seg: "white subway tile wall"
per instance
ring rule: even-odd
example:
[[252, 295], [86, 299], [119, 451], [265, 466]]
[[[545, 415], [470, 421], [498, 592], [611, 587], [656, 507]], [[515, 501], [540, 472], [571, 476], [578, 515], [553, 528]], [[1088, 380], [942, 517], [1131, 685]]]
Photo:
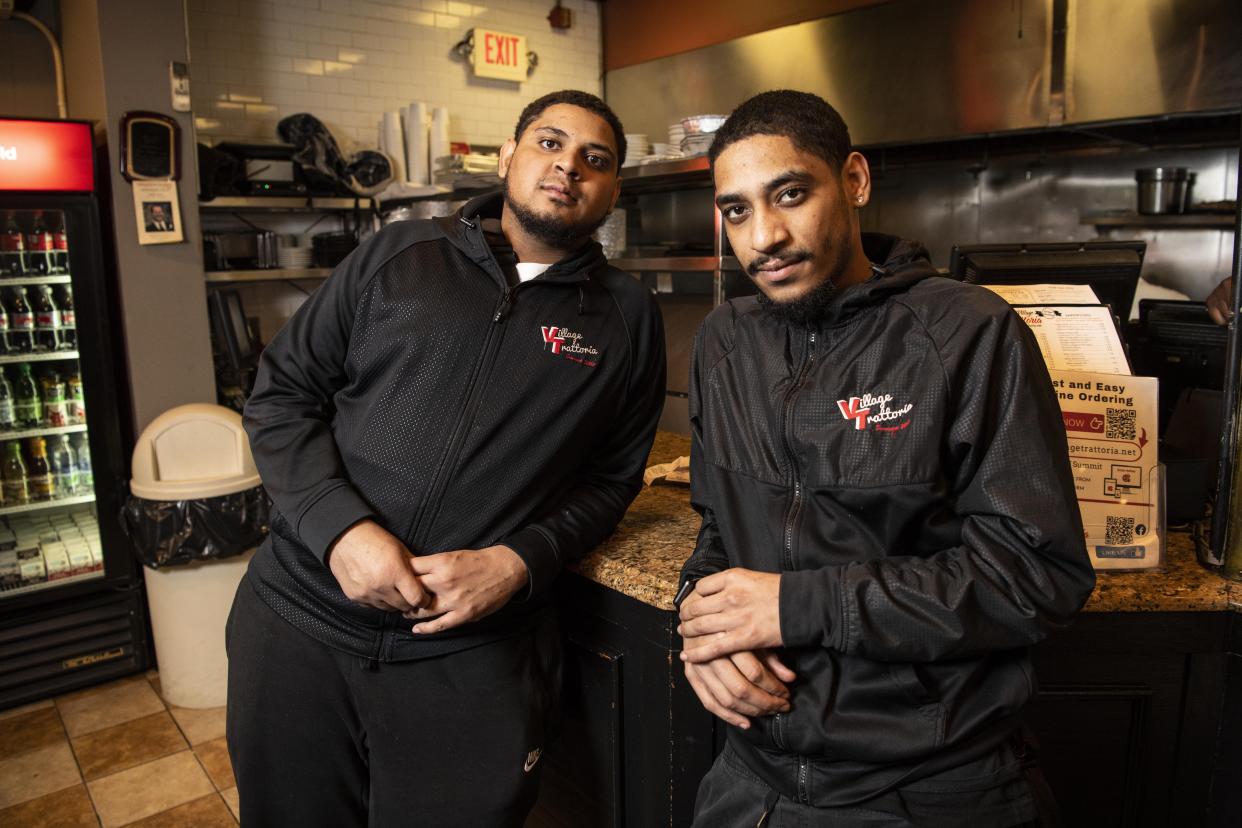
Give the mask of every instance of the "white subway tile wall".
[[[492, 0], [472, 3], [447, 0], [190, 0], [188, 15], [192, 101], [198, 138], [213, 144], [225, 140], [277, 140], [276, 124], [284, 116], [307, 111], [326, 123], [340, 142], [375, 148], [381, 115], [416, 100], [450, 109], [450, 140], [495, 146], [510, 136], [523, 105], [542, 94], [566, 87], [602, 93], [600, 12], [596, 0], [562, 0], [561, 5], [574, 11], [574, 26], [566, 31], [552, 30], [546, 18], [555, 0]], [[529, 50], [538, 53], [539, 66], [523, 84], [474, 77], [470, 66], [451, 51], [473, 26], [525, 35]]]

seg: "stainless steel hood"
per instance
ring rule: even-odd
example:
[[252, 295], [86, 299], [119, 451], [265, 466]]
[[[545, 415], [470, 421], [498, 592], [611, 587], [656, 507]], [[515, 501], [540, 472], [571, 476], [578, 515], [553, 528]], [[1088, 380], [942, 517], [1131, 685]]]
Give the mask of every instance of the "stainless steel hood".
[[695, 113], [728, 112], [745, 98], [769, 88], [793, 88], [821, 94], [843, 113], [856, 145], [908, 143], [1012, 130], [1199, 111], [1237, 109], [1242, 100], [1242, 4], [1238, 0], [903, 0], [782, 28], [607, 73], [606, 97], [631, 132], [646, 132], [657, 142], [680, 117]]

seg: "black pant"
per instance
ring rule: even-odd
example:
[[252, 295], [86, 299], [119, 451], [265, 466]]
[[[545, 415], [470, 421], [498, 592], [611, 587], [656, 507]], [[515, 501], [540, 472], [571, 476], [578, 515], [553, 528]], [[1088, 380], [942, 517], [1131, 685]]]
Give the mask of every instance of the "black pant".
[[[1041, 790], [1011, 750], [1004, 748], [1002, 754], [973, 764], [994, 767], [999, 763], [1012, 765], [1012, 776], [988, 788], [951, 792], [925, 782], [885, 794], [854, 807], [819, 808], [780, 797], [749, 768], [731, 746], [726, 745], [698, 787], [693, 828], [831, 828], [1040, 828], [1059, 824], [1043, 813], [1046, 803], [1040, 801]], [[963, 772], [970, 774], [979, 769], [973, 766]]]
[[240, 794], [241, 823], [249, 828], [280, 826], [347, 828], [351, 826], [520, 826], [537, 798], [541, 754], [551, 716], [559, 697], [560, 643], [552, 613], [530, 632], [453, 654], [411, 662], [377, 663], [332, 649], [296, 629], [268, 607], [243, 578], [228, 624], [229, 673], [227, 739]]

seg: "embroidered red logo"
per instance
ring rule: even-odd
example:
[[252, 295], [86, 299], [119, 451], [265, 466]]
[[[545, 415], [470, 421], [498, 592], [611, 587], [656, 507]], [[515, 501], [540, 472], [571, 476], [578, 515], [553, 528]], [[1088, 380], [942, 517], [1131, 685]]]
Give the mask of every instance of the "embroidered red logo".
[[542, 326], [542, 330], [543, 340], [545, 344], [551, 344], [551, 352], [554, 354], [560, 354], [565, 341], [563, 337], [558, 336], [558, 327], [554, 326]]
[[890, 394], [874, 394], [866, 393], [860, 397], [854, 396], [836, 401], [844, 419], [853, 421], [855, 430], [866, 430], [870, 424], [874, 431], [887, 432], [896, 432], [906, 428], [910, 421], [907, 416], [914, 406], [911, 402], [899, 408], [889, 408], [894, 396]]
[[557, 326], [541, 326], [542, 338], [545, 347], [550, 345], [552, 354], [591, 368], [596, 367], [600, 356], [600, 351], [595, 347], [585, 344], [582, 333], [570, 330]]
[[837, 403], [844, 418], [848, 420], [853, 419], [855, 422], [855, 430], [864, 430], [866, 427], [867, 419], [870, 412], [870, 408], [860, 408], [861, 400], [859, 397], [850, 397], [848, 401], [844, 400], [838, 400]]

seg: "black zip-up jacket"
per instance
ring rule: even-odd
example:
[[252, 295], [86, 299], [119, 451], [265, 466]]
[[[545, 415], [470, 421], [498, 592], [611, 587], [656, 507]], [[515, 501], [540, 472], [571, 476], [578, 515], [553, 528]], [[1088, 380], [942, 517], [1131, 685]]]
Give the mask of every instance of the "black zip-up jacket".
[[781, 573], [779, 608], [784, 660], [796, 673], [789, 713], [754, 719], [748, 732], [730, 728], [729, 739], [746, 761], [778, 794], [820, 806], [849, 805], [995, 752], [1034, 690], [1027, 648], [1072, 619], [1093, 588], [1058, 403], [1033, 335], [1002, 300], [985, 289], [938, 277], [920, 245], [864, 233], [864, 251], [880, 268], [870, 281], [841, 290], [820, 323], [793, 327], [762, 310], [754, 297], [729, 301], [708, 315], [695, 342], [690, 390], [692, 504], [703, 517], [697, 547], [683, 569], [683, 582], [731, 567]]
[[[549, 601], [549, 587], [561, 569], [607, 537], [636, 496], [665, 394], [665, 354], [662, 322], [654, 298], [635, 279], [606, 263], [598, 244], [590, 243], [530, 281], [512, 286], [485, 240], [480, 220], [500, 215], [499, 194], [476, 198], [453, 217], [390, 224], [352, 253], [284, 326], [264, 351], [244, 419], [257, 467], [274, 502], [271, 533], [255, 557], [248, 575], [263, 600], [292, 624], [330, 646], [377, 660], [406, 660], [454, 651], [521, 631], [534, 611]], [[529, 568], [530, 588], [490, 617], [439, 634], [415, 637], [401, 616], [348, 601], [324, 560], [325, 552], [346, 529], [363, 518], [373, 518], [417, 555], [506, 543]]]

